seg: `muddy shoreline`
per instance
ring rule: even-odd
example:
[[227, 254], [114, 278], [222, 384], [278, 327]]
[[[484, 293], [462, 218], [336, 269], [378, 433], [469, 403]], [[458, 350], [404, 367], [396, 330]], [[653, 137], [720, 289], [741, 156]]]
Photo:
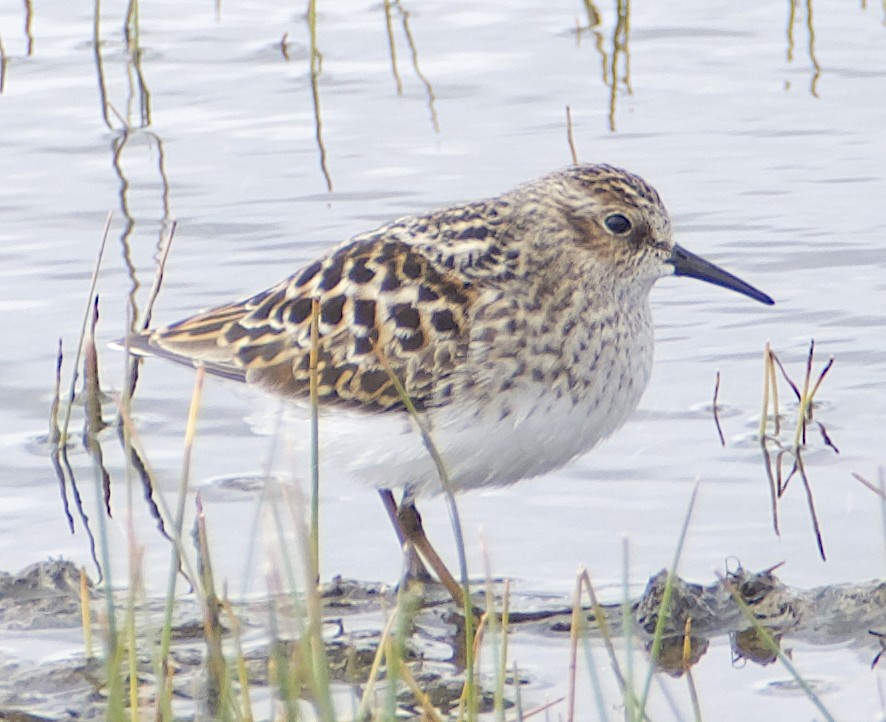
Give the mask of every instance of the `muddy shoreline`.
[[[678, 677], [702, 658], [712, 643], [728, 638], [734, 659], [767, 666], [777, 658], [736, 600], [736, 594], [784, 651], [799, 641], [815, 645], [849, 644], [869, 654], [873, 665], [878, 661], [886, 626], [886, 581], [795, 590], [781, 583], [772, 569], [754, 574], [741, 569], [705, 587], [676, 578], [658, 669]], [[6, 641], [0, 695], [0, 720], [104, 719], [107, 690], [101, 650], [105, 600], [89, 581], [88, 589], [94, 656], [87, 659], [82, 629], [80, 570], [71, 562], [59, 560], [36, 563], [16, 574], [0, 573], [0, 628]], [[358, 694], [375, 657], [386, 615], [396, 602], [395, 592], [381, 585], [337, 578], [323, 586], [323, 632], [331, 682], [345, 694]], [[457, 641], [461, 636], [459, 620], [441, 590], [428, 586], [413, 616], [404, 656], [434, 707], [444, 714], [456, 708], [463, 680]], [[207, 644], [201, 606], [192, 593], [177, 597], [171, 651], [173, 696], [178, 717], [204, 719], [207, 708]], [[279, 614], [287, 602], [269, 598], [233, 603], [252, 696], [269, 696], [273, 658], [296, 655], [297, 640], [288, 635]], [[562, 642], [565, 655], [574, 614], [568, 599], [515, 596], [509, 600], [509, 633]], [[635, 646], [649, 649], [665, 585], [665, 571], [651, 578], [642, 597], [630, 603]], [[147, 694], [156, 681], [148, 644], [163, 615], [163, 599], [149, 599], [137, 609], [140, 646], [138, 657], [139, 688]], [[618, 643], [623, 634], [622, 604], [606, 604], [597, 609], [583, 609], [584, 623], [592, 645], [604, 641], [597, 615], [603, 612], [609, 639]], [[422, 713], [413, 694], [405, 688], [398, 695], [400, 715], [418, 717]], [[524, 702], [534, 696], [532, 675], [517, 679]], [[118, 592], [115, 613], [123, 617], [128, 603], [125, 591]], [[231, 628], [221, 623], [225, 654], [230, 656]], [[270, 611], [275, 610], [276, 639], [269, 634]], [[484, 585], [476, 585], [475, 602], [484, 604]], [[479, 709], [491, 709], [491, 690]], [[686, 619], [691, 617], [691, 634], [686, 637]], [[149, 708], [153, 701], [147, 696], [139, 702]], [[508, 680], [512, 698], [515, 680]]]

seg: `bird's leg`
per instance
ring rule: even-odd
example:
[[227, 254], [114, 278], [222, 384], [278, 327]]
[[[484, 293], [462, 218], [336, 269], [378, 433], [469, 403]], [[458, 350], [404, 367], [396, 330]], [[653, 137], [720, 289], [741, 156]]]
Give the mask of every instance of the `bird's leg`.
[[424, 531], [421, 517], [415, 506], [412, 495], [407, 488], [397, 512], [398, 523], [402, 532], [413, 548], [417, 550], [434, 572], [439, 580], [445, 587], [459, 608], [464, 609], [465, 605], [464, 591], [461, 585], [449, 571], [445, 564], [431, 544]]
[[426, 579], [432, 578], [422, 560], [422, 556], [460, 608], [464, 608], [464, 596], [462, 588], [449, 571], [429, 541], [424, 531], [420, 515], [409, 492], [405, 491], [401, 505], [397, 504], [390, 489], [380, 489], [379, 494], [401, 544], [407, 547], [408, 575], [413, 578]]
[[379, 494], [386, 511], [393, 526], [401, 547], [406, 547], [406, 578], [418, 580], [424, 582], [431, 581], [433, 578], [422, 561], [415, 547], [411, 542], [403, 528], [398, 514], [399, 509], [392, 492], [388, 489], [379, 489]]

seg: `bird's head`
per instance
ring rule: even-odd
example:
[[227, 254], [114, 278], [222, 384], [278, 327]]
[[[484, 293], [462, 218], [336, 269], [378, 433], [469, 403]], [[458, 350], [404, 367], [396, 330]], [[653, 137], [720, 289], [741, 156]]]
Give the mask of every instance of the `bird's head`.
[[668, 275], [689, 276], [739, 292], [765, 304], [775, 303], [769, 296], [733, 275], [683, 248], [674, 241], [670, 218], [656, 190], [641, 178], [623, 170], [606, 165], [575, 165], [547, 176], [537, 187], [544, 188], [545, 200], [559, 210], [558, 216], [567, 222], [572, 232], [555, 242], [567, 242], [576, 245], [574, 257], [589, 259], [595, 267], [604, 269], [608, 276], [630, 286], [647, 290], [657, 279]]

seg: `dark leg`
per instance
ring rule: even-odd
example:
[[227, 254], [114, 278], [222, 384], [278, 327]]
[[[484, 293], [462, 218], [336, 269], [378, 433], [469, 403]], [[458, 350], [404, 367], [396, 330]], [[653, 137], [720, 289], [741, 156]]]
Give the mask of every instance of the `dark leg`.
[[465, 605], [464, 591], [461, 585], [452, 575], [427, 538], [423, 528], [421, 517], [416, 508], [411, 498], [407, 493], [402, 501], [397, 514], [401, 528], [411, 544], [420, 554], [435, 573], [440, 581], [446, 588], [453, 600], [460, 609], [464, 609]]
[[391, 491], [387, 489], [379, 489], [380, 497], [393, 526], [401, 547], [405, 547], [407, 558], [406, 578], [424, 582], [431, 581], [433, 578], [422, 561], [415, 547], [405, 532], [398, 515], [398, 506]]
[[426, 537], [420, 516], [408, 491], [404, 493], [403, 501], [398, 508], [391, 491], [387, 489], [380, 489], [379, 493], [401, 543], [407, 545], [408, 553], [411, 553], [409, 559], [410, 573], [413, 566], [413, 559], [425, 576], [430, 576], [418, 555], [422, 557], [432, 569], [460, 608], [464, 608], [464, 596], [462, 587], [454, 578]]

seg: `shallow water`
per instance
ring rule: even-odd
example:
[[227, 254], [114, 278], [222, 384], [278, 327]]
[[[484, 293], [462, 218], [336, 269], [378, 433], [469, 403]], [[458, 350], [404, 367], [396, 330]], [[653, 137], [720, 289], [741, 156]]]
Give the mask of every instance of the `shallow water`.
[[[784, 4], [680, 3], [632, 5], [629, 54], [618, 53], [613, 106], [611, 87], [615, 12], [602, 6], [602, 26], [576, 31], [586, 21], [581, 3], [428, 3], [407, 6], [420, 74], [415, 69], [400, 13], [393, 16], [401, 94], [392, 73], [383, 7], [369, 3], [321, 4], [317, 33], [323, 62], [318, 89], [330, 193], [320, 165], [308, 60], [308, 32], [300, 10], [272, 2], [223, 3], [219, 19], [208, 4], [141, 3], [139, 65], [131, 63], [121, 37], [124, 7], [103, 3], [101, 66], [95, 60], [90, 9], [58, 3], [34, 8], [30, 54], [20, 6], [0, 8], [0, 35], [7, 58], [0, 101], [0, 319], [5, 339], [0, 395], [0, 471], [4, 483], [0, 567], [13, 570], [52, 554], [91, 564], [84, 534], [68, 535], [44, 443], [58, 337], [63, 338], [70, 367], [105, 215], [114, 213], [99, 285], [102, 316], [99, 329], [105, 391], [120, 389], [123, 360], [103, 346], [124, 333], [126, 299], [135, 282], [138, 307], [146, 302], [160, 238], [170, 219], [179, 223], [155, 319], [160, 323], [265, 287], [338, 240], [399, 215], [499, 192], [570, 161], [564, 107], [570, 105], [579, 157], [624, 166], [652, 181], [667, 202], [681, 243], [747, 279], [777, 298], [774, 309], [688, 279], [663, 280], [652, 294], [658, 334], [654, 377], [637, 413], [615, 437], [563, 471], [504, 490], [467, 494], [459, 499], [472, 571], [482, 569], [480, 528], [495, 575], [512, 577], [522, 592], [567, 593], [580, 563], [617, 599], [626, 536], [633, 589], [670, 561], [693, 483], [702, 485], [680, 569], [684, 577], [706, 582], [734, 556], [750, 569], [786, 561], [779, 574], [800, 588], [883, 576], [884, 542], [879, 503], [850, 473], [876, 480], [883, 453], [886, 299], [886, 96], [883, 9], [816, 5], [810, 34], [804, 5], [790, 32]], [[260, 476], [271, 445], [252, 394], [213, 379], [207, 382], [192, 473], [204, 496], [217, 564], [234, 592], [261, 593], [262, 573], [243, 541], [254, 535], [255, 484], [227, 483]], [[836, 456], [813, 430], [805, 460], [829, 560], [820, 561], [802, 488], [793, 481], [780, 507], [781, 537], [773, 535], [767, 480], [754, 434], [759, 423], [763, 344], [768, 338], [794, 378], [802, 378], [809, 338], [815, 338], [818, 369], [830, 355], [837, 359], [817, 396], [817, 414], [841, 453]], [[322, 574], [393, 581], [400, 567], [393, 536], [374, 493], [344, 479], [323, 486]], [[177, 488], [192, 372], [157, 362], [144, 364], [134, 411], [151, 465], [166, 492]], [[793, 651], [800, 671], [841, 670], [825, 699], [842, 718], [870, 718], [881, 708], [869, 654], [803, 644]], [[780, 699], [797, 717], [809, 713], [804, 700], [774, 684], [785, 672], [770, 666], [736, 676], [725, 662], [700, 688], [736, 699], [718, 710], [718, 719], [745, 718]], [[565, 646], [523, 639], [520, 660], [538, 659], [540, 686], [561, 684], [567, 662]], [[144, 506], [135, 509], [151, 584], [161, 586], [169, 553]], [[422, 507], [427, 528], [446, 558], [455, 562], [445, 507], [435, 499]], [[709, 409], [717, 370], [726, 446], [721, 448]], [[125, 486], [117, 484], [112, 533], [123, 542]], [[75, 455], [89, 506], [89, 464]], [[102, 77], [109, 106], [105, 122], [99, 89]], [[115, 558], [115, 579], [121, 579], [126, 555]], [[110, 460], [115, 479], [122, 480], [119, 459]]]

